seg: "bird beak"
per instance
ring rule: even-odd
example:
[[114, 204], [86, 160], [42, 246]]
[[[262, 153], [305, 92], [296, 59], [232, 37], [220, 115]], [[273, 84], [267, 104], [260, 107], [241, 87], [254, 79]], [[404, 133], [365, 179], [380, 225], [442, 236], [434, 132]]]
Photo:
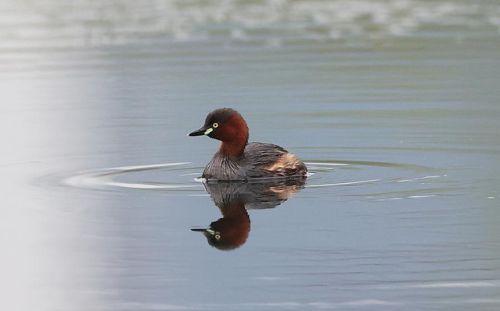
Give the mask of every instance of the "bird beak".
[[209, 127], [210, 128], [203, 127], [199, 129], [188, 134], [188, 136], [199, 136], [206, 135], [210, 134], [213, 130], [213, 128]]
[[198, 232], [205, 232], [206, 230], [207, 229], [199, 228], [192, 228], [191, 231]]

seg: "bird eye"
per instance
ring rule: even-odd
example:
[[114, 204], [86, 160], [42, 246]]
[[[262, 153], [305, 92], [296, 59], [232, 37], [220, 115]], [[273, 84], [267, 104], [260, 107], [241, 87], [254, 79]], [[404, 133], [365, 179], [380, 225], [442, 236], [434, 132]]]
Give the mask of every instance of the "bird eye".
[[219, 125], [217, 122], [215, 123], [213, 123], [213, 128], [217, 128]]
[[214, 236], [216, 240], [220, 240], [221, 237], [219, 232], [216, 232], [215, 236]]

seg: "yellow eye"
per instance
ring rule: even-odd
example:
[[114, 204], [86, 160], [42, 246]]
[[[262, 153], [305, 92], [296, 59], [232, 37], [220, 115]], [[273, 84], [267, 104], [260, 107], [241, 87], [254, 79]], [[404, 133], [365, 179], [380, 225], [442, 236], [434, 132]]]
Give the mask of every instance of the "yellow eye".
[[220, 125], [217, 123], [213, 123], [213, 126], [211, 127], [216, 128]]

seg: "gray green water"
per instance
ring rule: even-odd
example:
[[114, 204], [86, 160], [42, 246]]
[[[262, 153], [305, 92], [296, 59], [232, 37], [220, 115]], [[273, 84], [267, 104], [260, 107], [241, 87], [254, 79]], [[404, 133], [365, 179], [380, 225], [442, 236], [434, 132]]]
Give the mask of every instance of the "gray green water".
[[[73, 2], [46, 1], [2, 2], [0, 14], [0, 120], [2, 148], [0, 159], [2, 206], [0, 210], [0, 304], [1, 310], [498, 310], [500, 306], [500, 3], [496, 1], [400, 1], [225, 1], [216, 5], [208, 1], [150, 1], [146, 3], [129, 1]], [[248, 206], [250, 229], [246, 242], [232, 252], [213, 249], [202, 235], [189, 229], [203, 228], [222, 216], [197, 178], [217, 147], [217, 141], [185, 135], [200, 126], [209, 110], [224, 106], [234, 107], [244, 115], [250, 127], [251, 140], [280, 144], [305, 160], [313, 173], [302, 189], [276, 207]]]

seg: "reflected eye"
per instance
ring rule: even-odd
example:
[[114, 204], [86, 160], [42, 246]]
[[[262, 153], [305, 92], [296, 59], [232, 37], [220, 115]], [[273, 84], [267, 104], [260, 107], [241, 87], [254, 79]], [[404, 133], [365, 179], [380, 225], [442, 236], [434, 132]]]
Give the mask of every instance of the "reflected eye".
[[211, 127], [216, 128], [219, 126], [219, 125], [217, 122], [212, 124], [214, 125]]

